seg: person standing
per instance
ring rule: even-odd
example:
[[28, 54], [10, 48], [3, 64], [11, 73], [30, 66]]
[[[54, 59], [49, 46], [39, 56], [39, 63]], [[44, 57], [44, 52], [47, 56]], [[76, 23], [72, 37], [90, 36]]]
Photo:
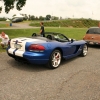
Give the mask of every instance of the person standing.
[[0, 37], [2, 40], [0, 44], [2, 47], [3, 48], [8, 45], [9, 37], [8, 35], [3, 32], [1, 32]]
[[45, 37], [45, 32], [43, 22], [40, 22], [40, 27], [41, 25], [40, 31], [40, 35], [44, 37]]

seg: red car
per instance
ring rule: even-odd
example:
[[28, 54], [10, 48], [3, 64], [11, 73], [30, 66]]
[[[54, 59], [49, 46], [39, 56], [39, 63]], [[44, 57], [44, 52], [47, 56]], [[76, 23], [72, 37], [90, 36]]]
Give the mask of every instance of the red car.
[[88, 44], [93, 45], [100, 45], [100, 27], [92, 27], [88, 29], [85, 36], [84, 35], [83, 40], [85, 40]]

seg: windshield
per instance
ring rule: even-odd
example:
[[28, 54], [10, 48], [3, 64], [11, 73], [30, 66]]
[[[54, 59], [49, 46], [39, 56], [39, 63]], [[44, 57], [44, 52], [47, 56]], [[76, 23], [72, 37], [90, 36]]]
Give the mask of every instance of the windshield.
[[100, 34], [100, 28], [91, 28], [85, 33], [90, 34]]

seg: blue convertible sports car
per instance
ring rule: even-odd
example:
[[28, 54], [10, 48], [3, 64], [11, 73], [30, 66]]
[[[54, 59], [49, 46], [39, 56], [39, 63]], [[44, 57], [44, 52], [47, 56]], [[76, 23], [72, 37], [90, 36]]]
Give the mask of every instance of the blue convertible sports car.
[[70, 39], [64, 35], [60, 33], [48, 32], [46, 32], [45, 35], [45, 37], [42, 37], [38, 35], [35, 33], [30, 37], [21, 37], [12, 39], [9, 41], [9, 45], [7, 49], [7, 52], [9, 56], [14, 58], [15, 60], [20, 61], [28, 62], [34, 64], [44, 64], [48, 66], [50, 68], [56, 68], [60, 65], [62, 58], [67, 59], [72, 58], [79, 55], [83, 56], [83, 57], [87, 55], [88, 48], [87, 43], [83, 40], [75, 41], [77, 40], [71, 39]]

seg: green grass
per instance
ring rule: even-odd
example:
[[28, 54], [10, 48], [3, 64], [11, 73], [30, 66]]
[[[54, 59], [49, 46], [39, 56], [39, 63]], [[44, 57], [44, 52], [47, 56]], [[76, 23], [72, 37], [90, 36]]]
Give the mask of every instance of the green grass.
[[[46, 21], [48, 20], [44, 21], [43, 21], [45, 26], [48, 27], [56, 27], [60, 26], [63, 27], [67, 27], [80, 28], [86, 28], [87, 26], [87, 28], [95, 26], [98, 26], [99, 20], [86, 19], [80, 18], [82, 19], [77, 19], [73, 18], [75, 19], [70, 19], [56, 20], [52, 20], [48, 21], [50, 20]], [[28, 25], [33, 26], [37, 26], [37, 27], [41, 25], [36, 21], [35, 23], [34, 21], [32, 22]]]
[[0, 22], [0, 28], [10, 27], [9, 26], [8, 24], [1, 24]]
[[[66, 28], [62, 27], [60, 28], [58, 27], [54, 28], [56, 27], [52, 27], [48, 28], [50, 27], [45, 27], [45, 32], [55, 32], [62, 33], [67, 36], [67, 37], [76, 39], [77, 40], [82, 40], [84, 35], [85, 35], [87, 28]], [[35, 28], [31, 29], [2, 29], [4, 30], [0, 29], [0, 34], [3, 30], [6, 34], [8, 34], [10, 39], [18, 37], [29, 37], [33, 34], [31, 33], [39, 33], [40, 29], [41, 28]], [[4, 50], [6, 49], [2, 49], [0, 45], [0, 52], [6, 51]]]
[[79, 40], [83, 39], [83, 37], [85, 34], [87, 30], [87, 28], [61, 28], [63, 27], [59, 28], [60, 27], [56, 28], [46, 28], [47, 31], [57, 32], [62, 33], [68, 37], [71, 38], [75, 38], [73, 39]]
[[0, 28], [6, 28], [10, 27], [10, 22], [4, 21], [0, 21]]

